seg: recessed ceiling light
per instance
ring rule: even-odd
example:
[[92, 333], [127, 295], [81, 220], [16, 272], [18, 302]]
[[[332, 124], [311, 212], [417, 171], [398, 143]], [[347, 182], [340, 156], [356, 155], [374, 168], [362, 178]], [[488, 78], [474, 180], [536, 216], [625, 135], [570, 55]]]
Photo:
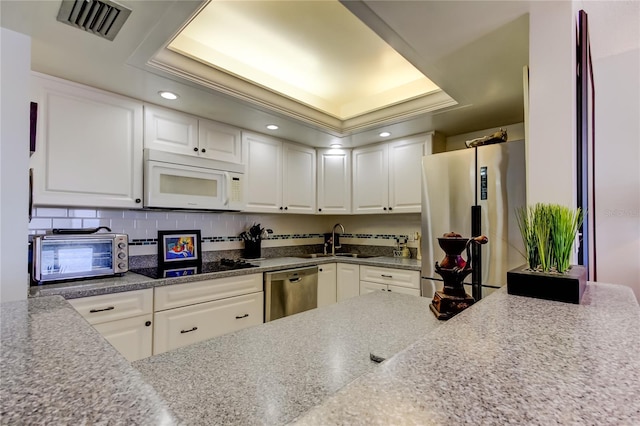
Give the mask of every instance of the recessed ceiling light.
[[279, 126], [278, 126], [274, 124], [270, 124], [265, 127], [270, 130], [275, 130], [279, 129]]
[[332, 148], [342, 148], [342, 144], [338, 143], [334, 143], [329, 146]]
[[391, 135], [391, 133], [389, 132], [382, 132], [378, 135], [381, 137], [387, 137]]
[[172, 92], [166, 91], [161, 91], [159, 92], [158, 92], [161, 97], [168, 100], [176, 100], [179, 96], [176, 94]]

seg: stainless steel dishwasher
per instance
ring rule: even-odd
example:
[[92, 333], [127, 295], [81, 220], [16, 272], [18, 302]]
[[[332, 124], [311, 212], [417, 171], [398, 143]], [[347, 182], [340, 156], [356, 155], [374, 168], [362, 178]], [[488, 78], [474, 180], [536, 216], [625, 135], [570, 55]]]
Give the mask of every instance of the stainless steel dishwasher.
[[317, 308], [318, 267], [315, 266], [265, 273], [265, 322], [291, 315], [308, 310]]

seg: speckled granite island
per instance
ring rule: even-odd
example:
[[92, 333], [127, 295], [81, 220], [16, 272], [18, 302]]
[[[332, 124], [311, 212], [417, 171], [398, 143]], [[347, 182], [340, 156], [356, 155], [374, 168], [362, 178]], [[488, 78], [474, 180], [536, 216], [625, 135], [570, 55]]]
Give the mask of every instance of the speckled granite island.
[[377, 292], [346, 300], [326, 307], [305, 312], [138, 361], [132, 363], [167, 402], [179, 419], [190, 425], [231, 424], [285, 424], [316, 405], [358, 377], [379, 367], [370, 357], [370, 352], [382, 357], [393, 355], [440, 325], [429, 309], [429, 299], [386, 292]]
[[[291, 422], [302, 425], [357, 424], [426, 424], [449, 425], [476, 424], [587, 424], [636, 425], [640, 416], [640, 310], [629, 287], [590, 283], [581, 306], [508, 295], [503, 288], [447, 322], [438, 323], [428, 309], [428, 299], [384, 292], [373, 293], [234, 333], [129, 364], [60, 297], [44, 297], [0, 305], [2, 326], [0, 362], [0, 424], [283, 424]], [[378, 365], [369, 360], [369, 351], [391, 358]]]
[[640, 425], [640, 310], [631, 290], [626, 287], [603, 284], [589, 284], [581, 306], [509, 295], [504, 288], [450, 320], [371, 372], [362, 376], [297, 420], [297, 425], [391, 425], [408, 424], [433, 425]]

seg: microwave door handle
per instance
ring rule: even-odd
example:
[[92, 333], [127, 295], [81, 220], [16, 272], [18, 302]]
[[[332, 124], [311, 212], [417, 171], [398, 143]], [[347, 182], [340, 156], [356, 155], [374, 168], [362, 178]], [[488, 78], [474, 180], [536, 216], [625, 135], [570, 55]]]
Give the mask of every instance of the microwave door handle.
[[230, 199], [229, 195], [231, 191], [231, 178], [229, 173], [228, 172], [224, 172], [226, 186], [225, 195], [225, 200], [224, 205], [228, 207]]

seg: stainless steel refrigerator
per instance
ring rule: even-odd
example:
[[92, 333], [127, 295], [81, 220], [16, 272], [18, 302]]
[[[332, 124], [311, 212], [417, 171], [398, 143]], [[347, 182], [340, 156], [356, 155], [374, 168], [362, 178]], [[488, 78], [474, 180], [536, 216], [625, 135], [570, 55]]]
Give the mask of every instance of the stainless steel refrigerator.
[[525, 152], [524, 141], [514, 141], [425, 156], [422, 161], [423, 174], [422, 181], [422, 296], [432, 298], [435, 290], [443, 289], [442, 279], [435, 271], [435, 262], [444, 259], [444, 253], [438, 244], [437, 238], [448, 232], [456, 232], [467, 238], [485, 234], [489, 240], [488, 244], [475, 247], [473, 256], [478, 259], [473, 273], [465, 280], [467, 292], [477, 300], [506, 284], [506, 272], [526, 262], [523, 255], [524, 249], [517, 224], [516, 209], [526, 204], [525, 171]]

